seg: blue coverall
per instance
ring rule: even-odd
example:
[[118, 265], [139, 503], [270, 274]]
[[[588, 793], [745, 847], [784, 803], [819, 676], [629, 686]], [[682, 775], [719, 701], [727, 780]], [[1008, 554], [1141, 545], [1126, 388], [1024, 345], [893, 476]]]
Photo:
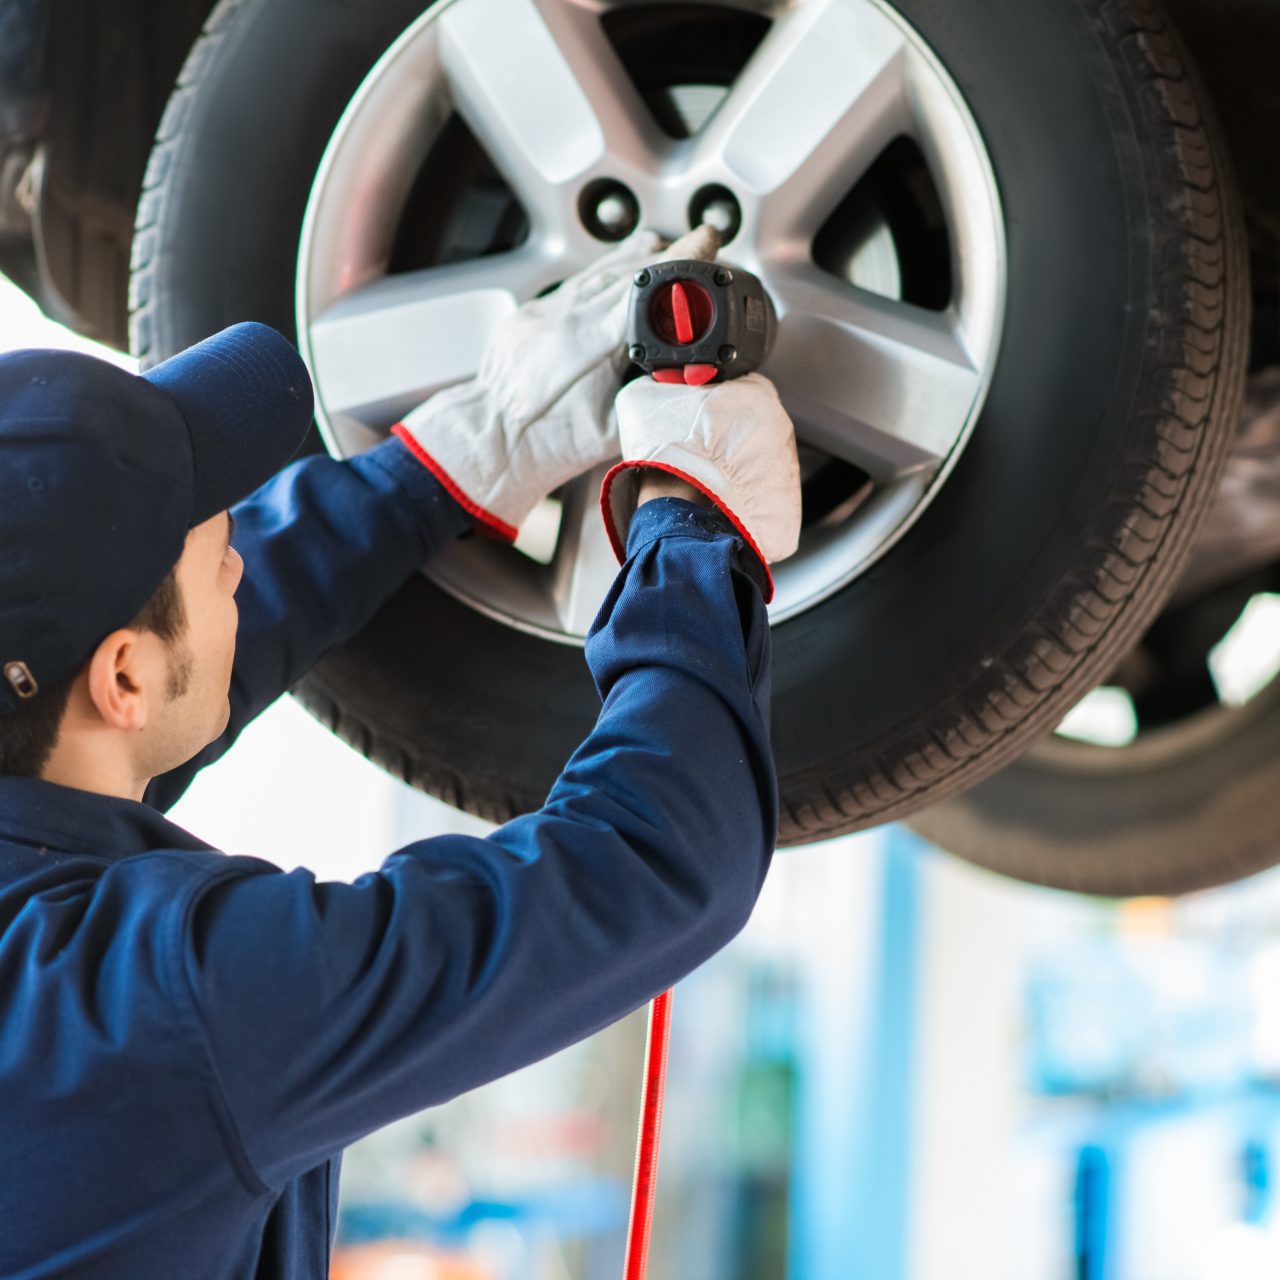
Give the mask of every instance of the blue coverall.
[[671, 498], [645, 504], [631, 527], [627, 560], [587, 641], [586, 656], [604, 704], [596, 728], [570, 760], [542, 809], [480, 838], [452, 834], [411, 843], [350, 885], [219, 852], [160, 815], [253, 717], [298, 680], [323, 653], [355, 633], [426, 558], [470, 527], [469, 519], [397, 439], [354, 459], [303, 458], [235, 509], [236, 543], [246, 563], [228, 732], [189, 764], [153, 781], [143, 804], [23, 778], [0, 778], [0, 1276], [7, 1280], [317, 1280], [328, 1275], [342, 1149], [366, 1133], [546, 1056], [620, 1018], [703, 962], [745, 925], [766, 874], [776, 831], [776, 782], [768, 739], [769, 636], [756, 563], [718, 513]]

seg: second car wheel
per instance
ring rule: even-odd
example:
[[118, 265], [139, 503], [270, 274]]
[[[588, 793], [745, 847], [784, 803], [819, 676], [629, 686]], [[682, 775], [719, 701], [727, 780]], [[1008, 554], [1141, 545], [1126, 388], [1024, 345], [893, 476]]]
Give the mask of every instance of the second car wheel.
[[[780, 566], [774, 617], [775, 740], [782, 785], [784, 843], [799, 843], [887, 821], [970, 785], [1010, 760], [1110, 669], [1151, 620], [1176, 577], [1229, 445], [1242, 383], [1248, 297], [1242, 228], [1222, 150], [1176, 38], [1147, 0], [807, 0], [806, 4], [590, 4], [567, 0], [453, 0], [426, 10], [404, 0], [317, 6], [306, 0], [223, 0], [191, 57], [160, 131], [139, 213], [133, 293], [135, 348], [151, 362], [232, 321], [256, 317], [297, 336], [318, 384], [320, 429], [330, 450], [349, 454], [381, 438], [408, 406], [473, 371], [488, 325], [642, 223], [673, 236], [704, 215], [730, 229], [723, 257], [758, 273], [778, 303], [780, 339], [768, 365], [800, 430], [806, 521], [798, 556]], [[429, 792], [495, 821], [536, 806], [598, 710], [578, 647], [612, 569], [587, 477], [543, 504], [515, 549], [466, 543], [409, 583], [363, 632], [329, 655], [297, 691], [312, 709], [367, 754]]]
[[910, 823], [929, 838], [987, 868], [1056, 887], [1112, 896], [1183, 893], [1237, 879], [1280, 862], [1280, 496], [1280, 371], [1274, 343], [1265, 333], [1254, 340], [1254, 358], [1263, 364], [1248, 380], [1244, 415], [1210, 516], [1199, 537], [1191, 562], [1169, 602], [1133, 652], [1050, 733], [999, 773], [961, 794], [913, 815]]

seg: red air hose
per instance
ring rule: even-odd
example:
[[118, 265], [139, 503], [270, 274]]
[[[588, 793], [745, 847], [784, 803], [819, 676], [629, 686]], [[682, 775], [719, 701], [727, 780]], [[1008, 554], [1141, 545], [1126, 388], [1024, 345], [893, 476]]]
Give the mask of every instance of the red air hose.
[[660, 1137], [670, 1028], [672, 992], [668, 990], [654, 999], [651, 1005], [645, 1061], [643, 1094], [632, 1204], [625, 1257], [624, 1280], [644, 1280], [647, 1268]]

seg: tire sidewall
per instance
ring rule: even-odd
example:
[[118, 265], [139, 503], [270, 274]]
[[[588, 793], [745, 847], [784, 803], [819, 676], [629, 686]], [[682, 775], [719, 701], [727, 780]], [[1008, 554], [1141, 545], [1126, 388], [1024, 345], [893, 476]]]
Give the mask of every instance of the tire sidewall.
[[1106, 896], [1177, 895], [1230, 882], [1272, 866], [1277, 860], [1277, 799], [1280, 795], [1280, 682], [1275, 682], [1250, 705], [1233, 712], [1217, 737], [1202, 750], [1170, 749], [1165, 756], [1139, 766], [1121, 760], [1104, 769], [1095, 748], [1077, 770], [1066, 765], [1057, 749], [1051, 759], [1040, 759], [1035, 749], [967, 792], [913, 816], [910, 824], [922, 834], [981, 867], [1049, 887]]

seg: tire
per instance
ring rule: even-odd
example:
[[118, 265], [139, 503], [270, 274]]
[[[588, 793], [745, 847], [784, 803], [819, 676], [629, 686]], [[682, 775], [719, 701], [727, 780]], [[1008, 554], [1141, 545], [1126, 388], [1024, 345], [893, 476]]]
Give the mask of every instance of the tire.
[[1280, 859], [1280, 681], [1197, 742], [1194, 726], [1188, 726], [1183, 743], [1163, 754], [1155, 750], [1127, 764], [1090, 769], [1087, 757], [1075, 766], [1057, 750], [1038, 757], [1035, 749], [974, 789], [911, 818], [912, 827], [951, 852], [988, 869], [1032, 883], [1104, 896], [1175, 895], [1234, 881], [1272, 866]]
[[[1106, 698], [1129, 714], [1108, 730], [1085, 722], [1041, 740], [1004, 770], [960, 795], [913, 815], [909, 822], [919, 833], [989, 869], [1047, 885], [1109, 896], [1185, 893], [1241, 878], [1280, 863], [1280, 642], [1273, 616], [1280, 572], [1280, 348], [1270, 336], [1255, 330], [1252, 359], [1261, 366], [1247, 381], [1245, 410], [1219, 493], [1185, 576], [1153, 627], [1107, 682]], [[1255, 297], [1266, 306], [1274, 300], [1265, 291]]]
[[[1003, 202], [1009, 258], [1004, 341], [980, 420], [942, 492], [896, 547], [846, 587], [774, 629], [774, 729], [782, 792], [781, 842], [799, 844], [896, 819], [971, 785], [1008, 762], [1110, 670], [1146, 627], [1174, 582], [1227, 452], [1241, 392], [1247, 321], [1247, 273], [1240, 215], [1221, 147], [1175, 37], [1149, 0], [899, 0], [895, 7], [931, 47], [962, 92], [983, 136]], [[223, 0], [189, 59], [160, 130], [139, 210], [132, 293], [134, 351], [153, 362], [235, 320], [257, 318], [293, 334], [293, 276], [304, 206], [325, 145], [360, 79], [420, 6], [400, 0], [317, 6], [313, 0]], [[405, 780], [454, 805], [498, 822], [539, 805], [559, 768], [590, 728], [599, 706], [579, 651], [503, 626], [416, 576], [360, 635], [327, 656], [295, 692], [334, 731]]]

